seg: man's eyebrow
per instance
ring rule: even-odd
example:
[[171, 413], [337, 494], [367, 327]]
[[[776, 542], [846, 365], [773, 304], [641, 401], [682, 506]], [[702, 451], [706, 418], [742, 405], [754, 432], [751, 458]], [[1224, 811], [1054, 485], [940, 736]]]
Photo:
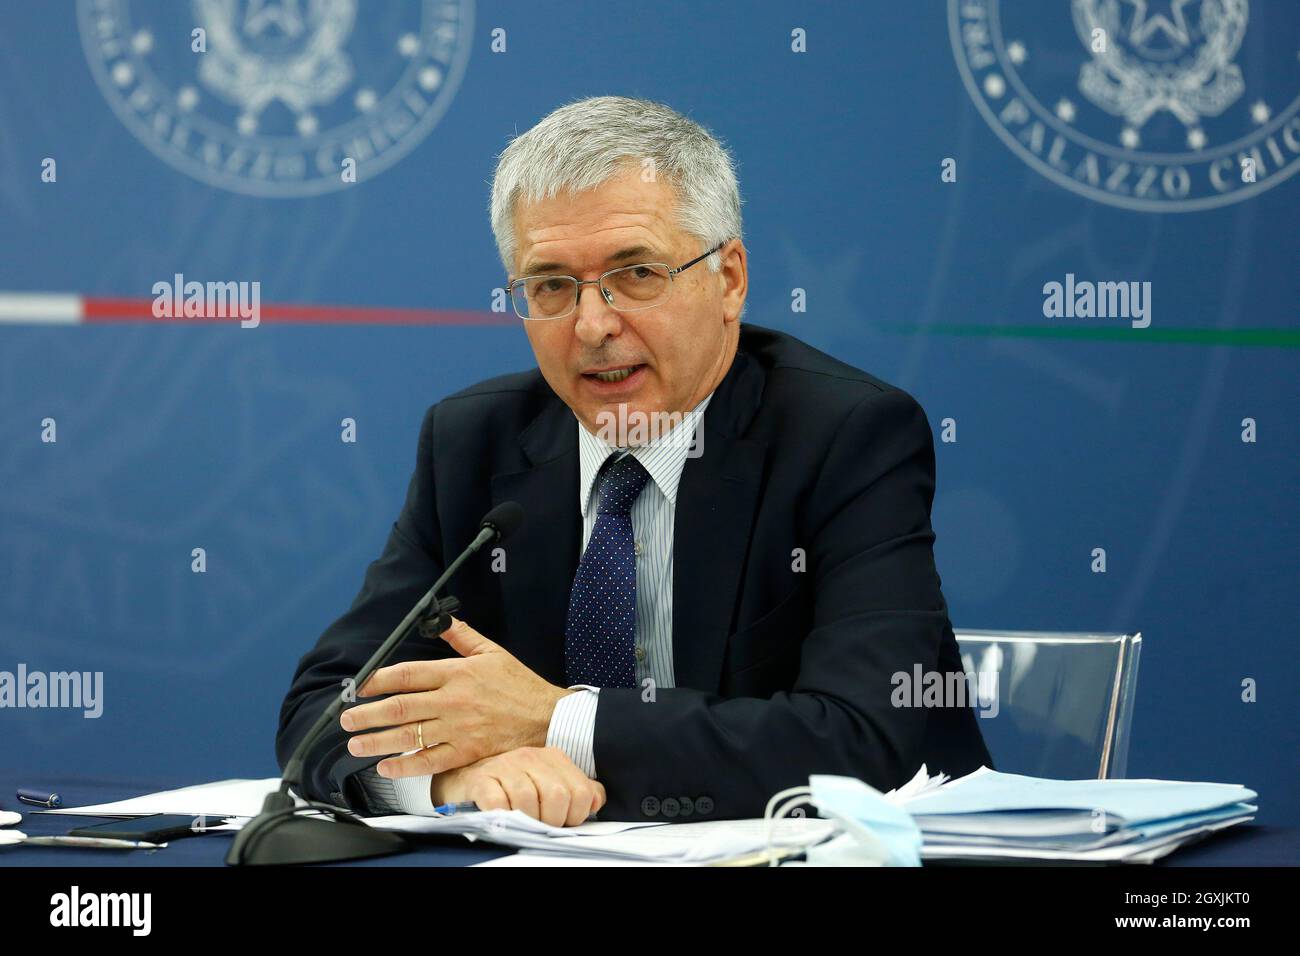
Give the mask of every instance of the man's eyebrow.
[[[639, 258], [647, 255], [658, 256], [657, 251], [645, 245], [638, 245], [622, 249], [606, 258], [607, 263], [622, 262], [635, 257], [639, 261], [646, 261]], [[557, 270], [563, 270], [568, 267], [563, 263], [557, 262], [542, 262], [531, 264], [525, 267], [521, 273], [523, 276], [553, 273]]]

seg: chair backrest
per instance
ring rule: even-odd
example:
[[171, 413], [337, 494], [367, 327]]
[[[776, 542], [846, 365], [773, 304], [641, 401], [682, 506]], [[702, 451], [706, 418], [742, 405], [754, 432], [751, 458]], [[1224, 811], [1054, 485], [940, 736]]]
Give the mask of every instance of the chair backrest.
[[954, 630], [970, 685], [976, 689], [976, 710], [987, 747], [998, 770], [1057, 779], [1116, 778], [1125, 777], [1142, 634], [1126, 634], [969, 630]]

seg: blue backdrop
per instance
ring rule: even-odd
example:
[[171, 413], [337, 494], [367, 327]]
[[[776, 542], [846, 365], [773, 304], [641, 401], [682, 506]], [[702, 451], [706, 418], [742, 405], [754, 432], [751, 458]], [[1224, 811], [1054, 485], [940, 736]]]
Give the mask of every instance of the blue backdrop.
[[[786, 330], [917, 395], [935, 427], [955, 419], [957, 442], [938, 442], [937, 562], [957, 626], [1144, 632], [1130, 775], [1240, 782], [1261, 791], [1262, 821], [1300, 819], [1297, 765], [1297, 329], [1300, 129], [1300, 8], [1288, 0], [1121, 4], [1109, 38], [1123, 57], [1100, 59], [1082, 37], [1108, 4], [1061, 1], [774, 3], [218, 2], [87, 1], [5, 5], [0, 28], [0, 420], [0, 670], [103, 671], [104, 711], [97, 720], [73, 710], [0, 709], [0, 761], [38, 783], [64, 772], [192, 779], [273, 775], [276, 713], [297, 659], [352, 599], [402, 503], [424, 408], [470, 382], [534, 364], [523, 331], [491, 309], [502, 275], [485, 212], [495, 153], [551, 109], [578, 96], [613, 93], [663, 100], [712, 128], [737, 157], [751, 270], [747, 320]], [[147, 321], [155, 282], [186, 279], [260, 282], [263, 323]], [[1078, 279], [1151, 282], [1151, 323], [1044, 316], [1044, 285]], [[273, 321], [271, 305], [402, 307], [406, 324], [373, 312]], [[1192, 79], [1186, 100], [1159, 99], [1169, 77]], [[1131, 99], [1121, 114], [1087, 66]], [[340, 441], [341, 419], [356, 419], [357, 442]], [[342, 181], [346, 157], [357, 158], [358, 183]], [[207, 573], [190, 571], [196, 547], [206, 549]], [[1093, 548], [1106, 549], [1107, 572], [1093, 573]], [[792, 289], [806, 290], [806, 311], [792, 311]], [[57, 442], [42, 441], [43, 419], [56, 421]], [[1245, 418], [1256, 421], [1257, 441], [1241, 440]]]

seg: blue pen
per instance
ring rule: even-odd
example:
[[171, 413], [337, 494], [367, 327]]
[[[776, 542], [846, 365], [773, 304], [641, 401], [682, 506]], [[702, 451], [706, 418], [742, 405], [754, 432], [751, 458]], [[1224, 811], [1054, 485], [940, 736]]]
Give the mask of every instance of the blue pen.
[[474, 812], [480, 811], [475, 802], [465, 802], [442, 805], [434, 808], [435, 812], [441, 815], [452, 815], [457, 813]]
[[26, 804], [48, 808], [59, 808], [62, 804], [60, 796], [56, 793], [28, 789], [24, 788], [17, 791], [16, 796], [19, 801]]

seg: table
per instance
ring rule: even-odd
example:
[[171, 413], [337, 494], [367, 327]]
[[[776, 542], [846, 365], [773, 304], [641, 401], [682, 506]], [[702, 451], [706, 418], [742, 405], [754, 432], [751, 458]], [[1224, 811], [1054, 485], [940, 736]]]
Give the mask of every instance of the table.
[[[118, 851], [41, 847], [0, 847], [0, 866], [19, 867], [54, 866], [199, 867], [222, 866], [233, 836], [232, 832], [177, 839], [163, 849]], [[14, 795], [19, 786], [43, 787], [60, 794], [66, 807], [98, 804], [190, 785], [195, 781], [153, 780], [132, 782], [86, 777], [21, 779], [15, 771], [0, 771], [0, 803], [6, 810], [18, 810], [24, 817], [18, 828], [32, 836], [62, 834], [86, 821], [99, 819], [29, 812], [34, 808], [19, 805]], [[1300, 827], [1250, 824], [1239, 826], [1173, 853], [1155, 866], [1233, 867], [1238, 866], [1294, 866], [1300, 863]], [[424, 839], [408, 853], [331, 865], [398, 867], [463, 867], [511, 854], [513, 849], [469, 843], [462, 835]]]

